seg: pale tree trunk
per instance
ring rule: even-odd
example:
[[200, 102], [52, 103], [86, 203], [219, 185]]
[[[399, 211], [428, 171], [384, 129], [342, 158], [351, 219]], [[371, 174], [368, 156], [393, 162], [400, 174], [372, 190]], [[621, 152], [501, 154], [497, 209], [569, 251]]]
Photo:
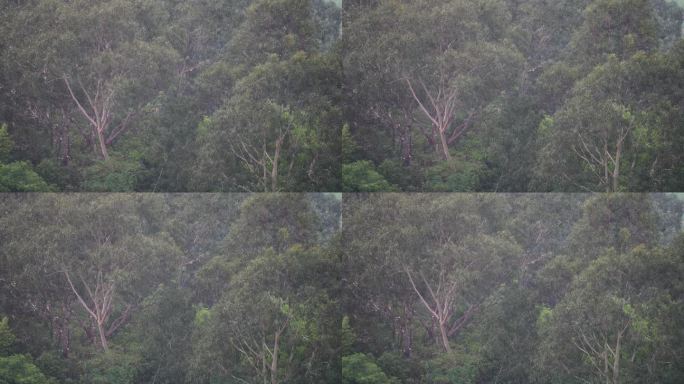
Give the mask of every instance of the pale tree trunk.
[[278, 366], [279, 341], [280, 335], [279, 333], [276, 333], [273, 348], [273, 354], [271, 364], [271, 384], [277, 384], [278, 382], [277, 378]]
[[615, 157], [611, 158], [614, 164], [613, 172], [612, 176], [613, 182], [613, 192], [617, 192], [619, 189], [620, 165], [624, 137], [621, 137], [618, 141], [616, 145]]
[[[590, 139], [585, 139], [581, 132], [577, 130], [576, 134], [579, 141], [579, 145], [572, 145], [572, 149], [579, 158], [586, 163], [591, 171], [597, 178], [600, 185], [604, 186], [606, 192], [618, 192], [620, 188], [620, 179], [621, 165], [624, 149], [624, 143], [633, 127], [632, 123], [620, 128], [617, 138], [614, 143], [609, 143], [609, 136], [607, 132], [603, 132], [600, 139], [600, 143], [596, 143]], [[614, 146], [614, 152], [610, 150]]]
[[[421, 129], [427, 140], [435, 146], [435, 151], [441, 155], [445, 160], [451, 160], [449, 146], [458, 141], [470, 126], [474, 112], [470, 112], [467, 119], [460, 124], [452, 128], [452, 124], [454, 121], [456, 109], [460, 104], [458, 97], [458, 90], [454, 87], [449, 85], [449, 79], [442, 75], [437, 89], [431, 92], [421, 80], [418, 81], [422, 87], [424, 93], [430, 104], [430, 108], [428, 108], [414, 88], [409, 78], [405, 77], [411, 95], [423, 113], [431, 122], [432, 128], [430, 133], [423, 129]], [[438, 141], [434, 139], [437, 137]]]
[[282, 146], [285, 136], [281, 136], [276, 140], [275, 151], [271, 163], [272, 163], [271, 170], [271, 176], [270, 174], [271, 182], [271, 192], [276, 192], [278, 189], [278, 169], [281, 151]]
[[63, 80], [67, 88], [69, 94], [81, 114], [90, 123], [92, 135], [96, 137], [97, 141], [96, 151], [104, 160], [108, 160], [109, 156], [108, 146], [122, 133], [128, 129], [129, 121], [133, 114], [129, 112], [123, 120], [117, 126], [110, 130], [112, 124], [113, 114], [112, 110], [115, 105], [113, 88], [107, 86], [104, 81], [98, 79], [95, 89], [95, 93], [92, 97], [83, 84], [79, 82], [81, 90], [86, 97], [88, 108], [81, 102], [72, 89], [71, 84], [65, 73]]
[[108, 338], [112, 336], [119, 328], [122, 325], [128, 321], [132, 307], [132, 305], [128, 305], [120, 316], [113, 321], [107, 326], [112, 313], [115, 288], [115, 284], [104, 280], [102, 273], [98, 273], [97, 280], [93, 289], [81, 278], [82, 283], [92, 304], [88, 304], [73, 283], [68, 271], [63, 271], [70, 286], [78, 301], [90, 316], [98, 332], [98, 340], [101, 347], [105, 352], [109, 350], [108, 343]]
[[440, 321], [439, 323], [439, 327], [441, 338], [441, 342], [447, 353], [449, 353], [452, 351], [449, 342], [447, 333], [444, 322]]
[[595, 373], [608, 384], [620, 384], [620, 365], [622, 346], [622, 340], [630, 325], [632, 320], [628, 320], [616, 334], [614, 347], [609, 346], [609, 338], [605, 335], [585, 334], [580, 328], [576, 332], [578, 337], [573, 339], [573, 343], [585, 356], [587, 361], [593, 368]]
[[265, 192], [278, 192], [279, 166], [282, 155], [283, 146], [292, 125], [288, 125], [285, 130], [280, 132], [274, 143], [274, 150], [273, 155], [269, 154], [267, 142], [264, 137], [258, 145], [253, 144], [239, 136], [234, 140], [240, 144], [236, 147], [231, 141], [230, 146], [232, 152], [241, 162], [252, 176], [258, 180], [258, 188]]
[[273, 350], [266, 348], [271, 356], [270, 372], [271, 384], [278, 384], [278, 366], [279, 362], [278, 358], [280, 347], [280, 339], [282, 335], [287, 328], [289, 324], [289, 318], [287, 318], [284, 323], [275, 333], [274, 337]]
[[449, 149], [446, 137], [443, 129], [439, 129], [439, 136], [441, 144], [441, 149], [445, 160], [450, 160], [450, 156]]
[[99, 148], [101, 152], [103, 159], [106, 160], [109, 158], [108, 150], [106, 145], [104, 136], [102, 131], [103, 129], [102, 127], [98, 127], [97, 130], [97, 135], [99, 144]]
[[259, 336], [255, 338], [239, 331], [237, 337], [229, 339], [234, 348], [244, 356], [245, 360], [251, 367], [253, 371], [252, 378], [260, 381], [264, 384], [278, 384], [280, 380], [278, 373], [280, 366], [279, 353], [282, 348], [281, 344], [283, 335], [289, 324], [289, 318], [287, 318], [281, 326], [277, 329], [273, 335], [273, 344], [269, 347], [267, 340], [268, 327], [264, 324]]
[[101, 345], [104, 351], [108, 351], [108, 344], [103, 326], [103, 324], [99, 321], [98, 320], [97, 326]]
[[405, 167], [410, 167], [412, 160], [412, 142], [411, 131], [410, 127], [403, 130], [400, 139], [401, 143], [402, 155], [402, 162]]
[[[268, 384], [269, 380], [268, 381], [267, 366], [266, 357], [266, 353], [262, 351], [262, 370], [263, 382], [264, 384]], [[265, 347], [265, 341], [264, 339], [263, 344]]]
[[470, 320], [474, 312], [478, 310], [479, 304], [470, 305], [466, 312], [456, 319], [454, 319], [454, 315], [453, 306], [457, 297], [458, 281], [447, 281], [441, 274], [434, 290], [424, 276], [420, 274], [427, 290], [429, 293], [430, 303], [418, 288], [414, 281], [409, 269], [405, 266], [404, 270], [414, 291], [418, 296], [421, 302], [431, 315], [433, 320], [437, 323], [437, 327], [440, 333], [439, 342], [448, 354], [452, 350], [449, 342], [449, 338], [457, 334]]

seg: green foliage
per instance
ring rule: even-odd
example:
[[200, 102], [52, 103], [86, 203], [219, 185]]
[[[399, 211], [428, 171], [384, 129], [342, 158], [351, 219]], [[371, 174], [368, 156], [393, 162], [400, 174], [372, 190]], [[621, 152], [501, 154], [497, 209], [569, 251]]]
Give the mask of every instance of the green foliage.
[[12, 140], [9, 135], [6, 124], [0, 124], [0, 164], [8, 161], [13, 148], [14, 144]]
[[0, 356], [0, 383], [5, 384], [45, 384], [56, 383], [55, 381], [45, 376], [34, 364], [31, 358], [25, 355], [13, 355], [5, 357]]
[[96, 192], [102, 192], [106, 191], [113, 192], [128, 192], [135, 191], [140, 178], [141, 166], [139, 162], [135, 161], [121, 160], [112, 158], [106, 161], [100, 161], [85, 169], [84, 171], [82, 188], [87, 191]]
[[88, 360], [85, 364], [85, 375], [84, 379], [90, 382], [100, 384], [110, 383], [113, 384], [126, 384], [133, 383], [136, 373], [136, 361], [137, 357], [129, 351], [111, 351], [104, 354], [101, 354], [92, 359]]
[[[681, 243], [669, 234], [670, 230], [681, 231], [682, 208], [673, 196], [630, 194], [586, 195], [560, 194], [531, 195], [481, 194], [369, 194], [349, 197], [345, 205], [344, 218], [346, 268], [343, 277], [349, 287], [343, 325], [353, 324], [354, 342], [346, 341], [344, 356], [355, 356], [348, 362], [383, 379], [379, 372], [403, 383], [537, 382], [542, 383], [603, 382], [606, 376], [592, 365], [607, 358], [610, 377], [615, 366], [620, 382], [675, 382], [683, 376], [680, 368], [669, 363], [682, 349], [681, 322]], [[444, 338], [438, 324], [446, 317]], [[619, 352], [616, 359], [609, 350], [616, 351], [619, 336]]]
[[[224, 191], [265, 190], [253, 171], [241, 163], [240, 154], [219, 141], [217, 149], [210, 146], [219, 136], [228, 133], [230, 142], [261, 127], [277, 129], [269, 114], [261, 114], [260, 107], [273, 101], [297, 114], [297, 127], [283, 146], [278, 190], [339, 190], [339, 128], [342, 124], [337, 113], [340, 69], [334, 48], [340, 28], [341, 9], [326, 0], [233, 0], [170, 2], [159, 1], [59, 2], [40, 0], [29, 2], [3, 5], [0, 35], [0, 77], [3, 83], [0, 119], [12, 128], [9, 136], [16, 143], [12, 159], [43, 165], [38, 173], [61, 190], [82, 191], [157, 191], [220, 190]], [[223, 120], [218, 133], [196, 132], [203, 119], [225, 108], [227, 103], [242, 111], [240, 125], [234, 132], [224, 132]], [[0, 162], [6, 162], [7, 133], [3, 130], [0, 148]], [[274, 147], [278, 139], [272, 130], [263, 140]], [[240, 96], [245, 88], [259, 90], [247, 98]], [[255, 144], [253, 137], [242, 144]], [[28, 186], [39, 192], [40, 186]]]
[[2, 317], [0, 320], [0, 355], [4, 356], [7, 355], [10, 350], [16, 339], [9, 326], [9, 321], [7, 317]]
[[[250, 362], [275, 350], [277, 361], [269, 354], [262, 363], [277, 366], [265, 378], [279, 381], [286, 377], [305, 384], [340, 382], [340, 295], [338, 242], [340, 196], [311, 196], [303, 194], [213, 195], [49, 194], [11, 195], [0, 200], [0, 265], [0, 301], [13, 322], [14, 339], [5, 318], [0, 323], [0, 356], [19, 351], [25, 354], [3, 357], [0, 375], [36, 378], [37, 382], [52, 383], [42, 376], [53, 376], [61, 383], [137, 383], [148, 382], [189, 383], [229, 382], [239, 378], [242, 382], [263, 383], [264, 374]], [[248, 350], [261, 351], [253, 356]]]
[[56, 381], [45, 376], [35, 364], [30, 356], [19, 354], [10, 354], [11, 348], [15, 343], [16, 338], [10, 328], [7, 316], [0, 318], [0, 383], [5, 384], [56, 384]]
[[348, 163], [352, 162], [357, 155], [359, 148], [357, 144], [354, 140], [352, 136], [348, 125], [346, 123], [342, 128], [341, 134], [342, 158], [343, 163]]
[[14, 163], [4, 164], [0, 163], [0, 192], [48, 192], [54, 190], [53, 186], [48, 184], [34, 171], [32, 166], [27, 162], [19, 161]]
[[378, 366], [371, 356], [361, 353], [354, 354], [342, 357], [342, 375], [344, 384], [390, 384], [399, 382], [396, 379], [388, 377]]
[[[377, 164], [401, 164], [400, 171], [394, 166], [383, 176], [403, 191], [680, 191], [679, 159], [681, 112], [681, 92], [672, 92], [669, 84], [682, 84], [680, 52], [682, 9], [665, 0], [620, 0], [414, 1], [348, 2], [343, 62], [348, 93], [344, 108], [350, 134], [359, 145], [356, 157], [344, 161], [346, 165], [365, 160]], [[444, 109], [451, 89], [456, 107]], [[447, 140], [440, 140], [438, 127], [444, 130]]]
[[348, 164], [344, 164], [342, 170], [342, 184], [344, 192], [364, 192], [393, 191], [397, 189], [392, 185], [378, 172], [370, 161], [363, 160]]
[[460, 158], [454, 158], [454, 159], [440, 163], [427, 169], [426, 174], [426, 190], [438, 192], [471, 192], [476, 190], [479, 184], [482, 171], [482, 166], [478, 163], [466, 161]]
[[474, 359], [473, 355], [459, 354], [449, 355], [445, 354], [427, 363], [428, 369], [427, 373], [429, 382], [435, 384], [471, 384], [476, 382], [478, 368]]

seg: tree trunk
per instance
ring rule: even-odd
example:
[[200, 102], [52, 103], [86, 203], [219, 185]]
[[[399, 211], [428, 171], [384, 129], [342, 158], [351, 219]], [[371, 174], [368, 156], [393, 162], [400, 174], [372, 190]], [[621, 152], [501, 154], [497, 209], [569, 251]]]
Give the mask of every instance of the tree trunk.
[[444, 130], [440, 129], [439, 130], [439, 135], [441, 146], [441, 150], [445, 160], [450, 160], [450, 156], [447, 138], [446, 137], [444, 133]]
[[104, 160], [108, 160], [109, 157], [106, 142], [102, 132], [102, 129], [98, 127], [96, 130], [100, 151], [102, 156]]
[[276, 193], [278, 186], [278, 166], [281, 149], [283, 139], [279, 138], [276, 142], [275, 152], [273, 157], [271, 173], [271, 191]]
[[64, 313], [59, 326], [58, 334], [58, 338], [60, 349], [64, 358], [69, 358], [70, 352], [70, 327], [69, 329], [70, 319], [71, 315], [67, 306], [63, 304], [63, 311]]
[[59, 342], [61, 351], [64, 358], [69, 358], [70, 352], [70, 333], [69, 329], [68, 324], [65, 324], [60, 330], [59, 338]]
[[439, 326], [439, 328], [441, 336], [441, 340], [442, 344], [445, 349], [446, 352], [449, 353], [451, 352], [451, 348], [449, 344], [448, 336], [446, 328], [444, 323], [440, 321]]
[[97, 326], [101, 345], [104, 351], [107, 352], [108, 350], [108, 343], [106, 337], [105, 331], [103, 327], [103, 324], [99, 321], [97, 321]]
[[402, 346], [403, 356], [406, 358], [411, 358], [412, 352], [412, 334], [410, 325], [407, 321], [403, 326], [401, 331], [402, 333]]
[[402, 338], [402, 344], [403, 356], [406, 358], [410, 358], [412, 354], [412, 333], [411, 329], [412, 315], [412, 307], [408, 304], [404, 304], [404, 313], [403, 320], [401, 328]]
[[613, 173], [612, 177], [613, 179], [613, 192], [617, 192], [619, 187], [620, 165], [621, 156], [622, 148], [622, 143], [620, 140], [617, 144], [616, 152], [615, 157]]
[[271, 371], [271, 384], [277, 384], [278, 382], [277, 377], [278, 363], [278, 359], [279, 341], [280, 333], [276, 333], [275, 338], [273, 349], [273, 353], [271, 365], [270, 369]]
[[403, 165], [407, 167], [411, 165], [412, 157], [412, 141], [410, 129], [411, 128], [407, 128], [401, 136], [402, 156]]
[[[262, 359], [262, 370], [263, 382], [264, 384], [268, 384], [268, 378], [266, 360], [266, 351], [262, 351], [261, 357]], [[264, 345], [265, 347], [265, 341], [263, 341]]]
[[613, 367], [613, 384], [619, 384], [620, 359], [621, 338], [622, 334], [622, 333], [617, 334], [617, 338], [614, 356]]

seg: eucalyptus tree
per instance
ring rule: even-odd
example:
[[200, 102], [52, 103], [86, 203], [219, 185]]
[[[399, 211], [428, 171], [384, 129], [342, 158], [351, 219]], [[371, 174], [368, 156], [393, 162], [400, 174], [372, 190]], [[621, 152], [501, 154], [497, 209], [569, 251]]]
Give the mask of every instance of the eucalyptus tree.
[[543, 313], [539, 320], [542, 342], [539, 346], [538, 365], [544, 371], [541, 375], [549, 380], [570, 379], [591, 382], [623, 383], [644, 381], [675, 382], [682, 377], [681, 368], [671, 363], [681, 348], [677, 343], [681, 316], [681, 255], [672, 249], [652, 248], [641, 245], [624, 253], [610, 251], [595, 260], [576, 278], [567, 294], [556, 307]]
[[[56, 119], [54, 131], [61, 136], [54, 139], [60, 143], [63, 162], [70, 157], [69, 151], [70, 129], [80, 133], [84, 142], [91, 147], [95, 155], [107, 161], [112, 144], [125, 132], [130, 129], [135, 117], [145, 112], [158, 91], [163, 90], [166, 83], [175, 76], [178, 54], [162, 41], [154, 41], [145, 36], [145, 28], [152, 30], [157, 27], [149, 23], [161, 21], [152, 19], [142, 20], [145, 15], [160, 11], [153, 2], [136, 4], [128, 2], [63, 2], [39, 2], [30, 6], [17, 7], [15, 18], [16, 29], [11, 38], [8, 53], [18, 58], [22, 80], [39, 82], [33, 86], [45, 85], [48, 92], [64, 101], [31, 103], [31, 98], [26, 99], [26, 106], [36, 119], [44, 117], [50, 121]], [[16, 89], [16, 97], [29, 96], [30, 87]]]
[[315, 38], [313, 32], [317, 27], [312, 2], [296, 0], [262, 0], [251, 4], [241, 25], [236, 30], [228, 48], [228, 61], [235, 66], [235, 78], [231, 96], [200, 124], [198, 142], [202, 152], [199, 157], [200, 173], [197, 180], [202, 189], [239, 191], [328, 190], [337, 187], [340, 119], [338, 109], [339, 65], [333, 55], [321, 52], [320, 41]]
[[[239, 217], [232, 225], [224, 246], [217, 249], [218, 254], [198, 276], [211, 284], [222, 284], [223, 288], [205, 310], [199, 311], [193, 346], [197, 355], [194, 366], [202, 380], [234, 380], [251, 383], [322, 382], [337, 377], [335, 357], [339, 316], [336, 302], [337, 256], [324, 236], [324, 230], [316, 230], [315, 212], [307, 197], [299, 194], [269, 194], [250, 197], [241, 205]], [[223, 275], [214, 273], [219, 265], [225, 265]]]
[[611, 55], [606, 62], [593, 69], [590, 74], [575, 85], [569, 97], [554, 115], [543, 120], [540, 125], [540, 141], [539, 162], [537, 166], [538, 184], [545, 189], [605, 191], [638, 190], [676, 190], [680, 179], [675, 164], [680, 162], [680, 154], [673, 148], [680, 146], [681, 94], [674, 90], [682, 84], [681, 71], [681, 42], [666, 53], [638, 53], [623, 62]]
[[[447, 160], [451, 157], [449, 149], [460, 140], [481, 108], [509, 86], [522, 60], [521, 55], [503, 39], [506, 24], [509, 18], [504, 5], [498, 2], [430, 2], [414, 1], [409, 3], [389, 1], [367, 9], [361, 8], [348, 25], [349, 34], [345, 34], [345, 72], [348, 90], [355, 93], [367, 92], [366, 78], [370, 85], [382, 80], [390, 92], [381, 92], [366, 107], [371, 118], [390, 127], [389, 132], [396, 131], [407, 146], [407, 132], [401, 127], [416, 127], [438, 155]], [[408, 148], [404, 148], [403, 160], [407, 161]]]
[[177, 269], [180, 251], [165, 234], [153, 232], [141, 212], [141, 198], [124, 195], [95, 196], [83, 195], [43, 195], [27, 197], [22, 203], [16, 205], [14, 211], [4, 219], [8, 224], [2, 234], [7, 241], [2, 250], [9, 263], [16, 271], [16, 290], [30, 303], [36, 300], [32, 306], [45, 315], [64, 354], [68, 354], [70, 327], [77, 326], [81, 328], [90, 342], [105, 351], [109, 349], [109, 341], [130, 319], [147, 293]]
[[[377, 290], [359, 297], [369, 301], [357, 304], [361, 310], [377, 311], [386, 319], [392, 319], [405, 356], [410, 356], [412, 347], [411, 328], [417, 324], [422, 327], [430, 339], [446, 352], [452, 352], [452, 341], [475, 317], [489, 295], [501, 285], [511, 280], [520, 260], [521, 250], [513, 238], [504, 232], [501, 221], [493, 212], [497, 209], [505, 209], [505, 203], [498, 199], [481, 196], [445, 196], [435, 197], [415, 195], [403, 198], [393, 194], [376, 198], [368, 197], [365, 203], [362, 198], [358, 204], [352, 204], [349, 220], [345, 221], [345, 236], [349, 238], [348, 257], [358, 257], [362, 271], [357, 277], [348, 276], [354, 294], [357, 289]], [[385, 276], [381, 281], [376, 276]]]

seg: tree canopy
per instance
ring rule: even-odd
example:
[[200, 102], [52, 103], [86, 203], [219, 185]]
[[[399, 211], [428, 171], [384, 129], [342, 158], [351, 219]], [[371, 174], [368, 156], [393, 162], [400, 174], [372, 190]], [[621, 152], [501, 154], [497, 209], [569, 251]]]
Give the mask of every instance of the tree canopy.
[[338, 345], [340, 287], [338, 282], [339, 260], [338, 246], [340, 207], [339, 196], [294, 194], [255, 195], [37, 194], [0, 196], [0, 383], [234, 383], [339, 383], [340, 372]]
[[346, 134], [342, 175], [344, 190], [372, 191], [384, 182], [384, 191], [537, 191], [542, 192], [629, 191], [680, 191], [682, 187], [681, 163], [683, 63], [682, 58], [682, 7], [668, 0], [561, 0], [387, 1], [347, 1], [342, 35]]
[[0, 120], [14, 144], [12, 152], [0, 159], [0, 190], [135, 191], [333, 191], [339, 189], [340, 67], [336, 46], [341, 16], [340, 4], [326, 0], [268, 0], [162, 1], [158, 0], [76, 1], [33, 0], [0, 2]]
[[682, 365], [677, 362], [682, 351], [682, 282], [684, 277], [681, 226], [683, 213], [681, 196], [620, 194], [604, 195], [566, 194], [519, 195], [497, 194], [360, 194], [345, 200], [343, 215], [344, 257], [343, 278], [348, 289], [344, 298], [342, 375], [345, 383], [487, 383], [510, 382], [552, 383], [676, 383], [683, 379]]

